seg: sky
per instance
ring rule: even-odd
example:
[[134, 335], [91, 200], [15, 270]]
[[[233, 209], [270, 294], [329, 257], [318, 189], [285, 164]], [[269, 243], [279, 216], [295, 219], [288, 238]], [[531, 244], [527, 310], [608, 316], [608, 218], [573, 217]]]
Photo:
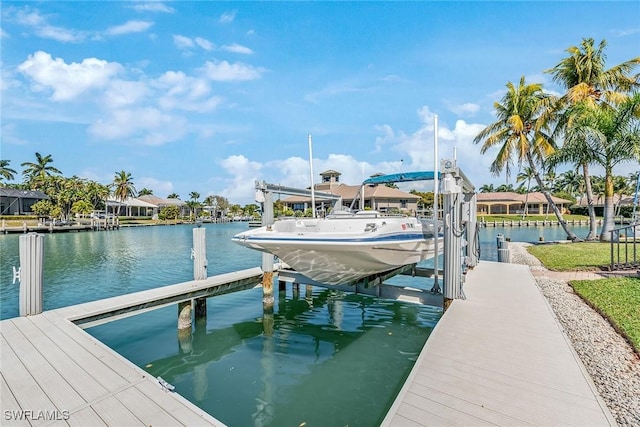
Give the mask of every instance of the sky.
[[[564, 92], [545, 72], [567, 56], [566, 48], [579, 45], [584, 37], [607, 41], [607, 68], [640, 55], [640, 1], [619, 1], [566, 1], [310, 2], [140, 1], [1, 1], [1, 81], [1, 158], [18, 172], [14, 182], [22, 182], [22, 162], [35, 162], [35, 153], [52, 156], [54, 165], [65, 177], [77, 176], [110, 185], [118, 171], [130, 172], [137, 191], [146, 188], [162, 198], [174, 192], [187, 201], [191, 192], [225, 197], [232, 203], [243, 205], [254, 202], [256, 180], [303, 189], [319, 179], [319, 173], [331, 169], [341, 172], [340, 182], [357, 185], [372, 174], [434, 170], [434, 116], [438, 117], [438, 158], [455, 158], [459, 167], [478, 189], [482, 184], [516, 184], [517, 167], [510, 176], [493, 176], [488, 169], [496, 151], [482, 155], [473, 138], [495, 119], [492, 105], [503, 97], [507, 82], [543, 83], [545, 90], [556, 95]], [[627, 163], [613, 170], [623, 176], [639, 169], [638, 163]], [[411, 188], [430, 190], [424, 183], [412, 183]]]

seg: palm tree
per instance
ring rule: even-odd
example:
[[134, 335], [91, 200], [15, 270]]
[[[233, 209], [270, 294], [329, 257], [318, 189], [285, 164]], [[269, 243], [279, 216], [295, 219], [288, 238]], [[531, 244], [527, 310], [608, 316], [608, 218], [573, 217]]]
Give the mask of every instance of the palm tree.
[[167, 198], [172, 199], [178, 199], [180, 198], [178, 194], [176, 193], [172, 193], [168, 195]]
[[14, 180], [15, 175], [17, 172], [11, 168], [9, 167], [10, 161], [11, 160], [0, 160], [0, 178], [7, 179], [5, 180], [10, 181]]
[[520, 173], [516, 176], [516, 182], [520, 182], [527, 181], [527, 186], [525, 198], [525, 204], [523, 212], [522, 219], [524, 220], [528, 212], [528, 197], [530, 190], [531, 179], [534, 177], [533, 170], [529, 167], [524, 167]]
[[603, 225], [600, 235], [600, 241], [609, 241], [611, 237], [610, 232], [614, 227], [614, 214], [613, 197], [614, 193], [613, 168], [619, 163], [632, 159], [640, 159], [638, 155], [640, 151], [640, 127], [638, 123], [638, 114], [640, 110], [640, 92], [625, 101], [617, 108], [590, 108], [581, 103], [575, 107], [581, 110], [575, 114], [573, 124], [567, 133], [566, 142], [570, 147], [583, 144], [586, 151], [590, 153], [590, 163], [600, 165], [605, 170], [604, 185], [604, 212]]
[[113, 193], [117, 200], [119, 200], [122, 204], [128, 197], [135, 197], [136, 191], [131, 174], [124, 171], [116, 172], [112, 186], [113, 186]]
[[61, 174], [61, 171], [49, 164], [53, 162], [52, 155], [42, 156], [40, 153], [36, 152], [36, 162], [25, 162], [20, 165], [25, 168], [22, 173], [31, 188], [37, 188], [39, 182], [50, 176]]
[[154, 194], [153, 193], [153, 191], [149, 189], [145, 188], [142, 188], [138, 193], [139, 196], [150, 195]]
[[547, 118], [556, 100], [553, 96], [543, 93], [541, 84], [526, 84], [523, 76], [517, 86], [510, 82], [507, 83], [507, 92], [500, 102], [495, 102], [494, 107], [496, 111], [497, 121], [491, 124], [481, 131], [474, 139], [474, 143], [483, 143], [481, 150], [483, 154], [493, 147], [499, 147], [498, 153], [490, 168], [493, 175], [498, 175], [504, 170], [509, 177], [514, 156], [520, 166], [525, 160], [531, 169], [536, 181], [569, 239], [573, 241], [578, 239], [568, 227], [560, 211], [553, 201], [550, 193], [544, 184], [537, 165], [555, 151], [555, 144], [548, 134], [548, 123]]
[[481, 193], [494, 192], [495, 192], [495, 189], [493, 184], [485, 184], [481, 186], [479, 190]]
[[[599, 106], [607, 108], [620, 103], [627, 97], [627, 92], [638, 86], [637, 77], [630, 77], [631, 72], [640, 62], [640, 56], [605, 70], [605, 53], [606, 41], [602, 40], [596, 49], [593, 38], [584, 38], [580, 46], [570, 46], [566, 51], [570, 54], [553, 68], [545, 71], [553, 75], [553, 81], [560, 83], [567, 89], [566, 94], [561, 97], [556, 108], [558, 115], [558, 125], [555, 132], [556, 137], [567, 132], [572, 125], [574, 118], [575, 106], [581, 104], [588, 110]], [[573, 138], [574, 145], [570, 146], [565, 144], [557, 158], [552, 162], [569, 162], [580, 166], [583, 170], [588, 211], [590, 219], [590, 230], [587, 236], [587, 240], [596, 239], [597, 230], [591, 178], [589, 168], [591, 161], [588, 147], [582, 146], [585, 142]]]

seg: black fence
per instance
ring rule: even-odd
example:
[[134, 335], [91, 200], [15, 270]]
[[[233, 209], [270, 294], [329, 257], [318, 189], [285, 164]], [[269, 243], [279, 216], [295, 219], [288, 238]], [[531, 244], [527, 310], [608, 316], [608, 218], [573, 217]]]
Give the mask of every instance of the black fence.
[[640, 223], [636, 222], [629, 225], [618, 228], [610, 231], [611, 235], [610, 248], [611, 247], [609, 271], [640, 268]]

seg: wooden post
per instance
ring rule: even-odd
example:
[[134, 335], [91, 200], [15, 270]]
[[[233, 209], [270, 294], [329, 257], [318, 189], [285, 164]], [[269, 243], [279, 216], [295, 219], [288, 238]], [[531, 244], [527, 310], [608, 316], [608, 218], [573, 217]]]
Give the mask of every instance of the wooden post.
[[205, 297], [203, 297], [195, 300], [195, 311], [194, 309], [196, 321], [202, 318], [206, 318], [207, 312], [207, 302]]
[[[269, 305], [273, 309], [274, 302], [273, 287], [274, 255], [267, 253], [262, 253], [262, 263], [263, 277], [262, 281], [263, 297], [263, 304], [266, 313], [269, 309]], [[270, 192], [265, 192], [264, 196], [263, 219], [262, 217], [263, 226], [271, 226], [273, 223], [273, 194]]]
[[198, 227], [193, 229], [193, 254], [192, 252], [194, 271], [194, 280], [203, 280], [207, 278], [207, 268], [208, 262], [206, 258], [206, 229]]
[[43, 284], [44, 248], [44, 234], [28, 233], [19, 237], [20, 278], [20, 316], [36, 315], [42, 312], [43, 300], [42, 288]]

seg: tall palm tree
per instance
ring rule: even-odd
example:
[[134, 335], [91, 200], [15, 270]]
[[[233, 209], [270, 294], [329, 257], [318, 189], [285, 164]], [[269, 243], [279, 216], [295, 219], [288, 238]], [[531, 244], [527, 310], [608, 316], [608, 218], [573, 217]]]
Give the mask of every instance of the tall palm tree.
[[553, 96], [543, 93], [541, 84], [526, 84], [524, 76], [516, 87], [512, 82], [507, 82], [507, 92], [500, 102], [494, 102], [497, 120], [481, 131], [474, 139], [474, 143], [483, 143], [481, 150], [483, 154], [493, 147], [500, 147], [497, 156], [491, 165], [490, 170], [494, 175], [498, 175], [504, 170], [509, 177], [514, 157], [520, 166], [525, 161], [531, 169], [536, 181], [569, 239], [573, 241], [578, 240], [576, 235], [568, 228], [567, 224], [545, 185], [538, 169], [538, 164], [555, 151], [555, 145], [548, 133], [549, 122], [546, 120], [556, 100]]
[[116, 172], [112, 186], [113, 186], [113, 193], [117, 200], [119, 200], [122, 204], [128, 197], [135, 197], [136, 193], [136, 190], [133, 182], [133, 178], [131, 174], [124, 171]]
[[143, 188], [138, 193], [139, 196], [150, 195], [154, 194], [153, 193], [153, 191], [151, 189]]
[[[560, 98], [556, 107], [558, 120], [555, 135], [557, 137], [566, 132], [572, 125], [576, 111], [588, 110], [600, 107], [609, 108], [618, 104], [627, 98], [627, 93], [638, 86], [637, 76], [631, 76], [632, 71], [640, 62], [640, 57], [633, 58], [609, 69], [605, 69], [605, 57], [606, 40], [602, 40], [596, 48], [592, 38], [584, 38], [580, 46], [570, 46], [567, 50], [568, 56], [553, 68], [545, 72], [552, 74], [553, 80], [566, 88], [567, 92]], [[579, 165], [582, 169], [585, 182], [585, 190], [590, 221], [590, 230], [587, 236], [587, 240], [595, 239], [597, 235], [597, 227], [594, 204], [594, 198], [589, 168], [590, 161], [588, 148], [580, 145], [585, 143], [574, 138], [572, 147], [565, 144], [561, 151], [565, 151], [554, 162], [562, 161]], [[584, 106], [580, 109], [573, 108], [580, 104]]]
[[10, 161], [11, 160], [0, 160], [0, 178], [7, 179], [5, 180], [10, 181], [14, 180], [15, 176], [17, 173], [16, 171], [9, 167]]
[[531, 179], [533, 179], [534, 175], [533, 170], [529, 167], [524, 167], [521, 171], [516, 178], [516, 182], [520, 182], [527, 181], [527, 187], [525, 197], [525, 204], [522, 217], [523, 221], [526, 216], [528, 212], [528, 198], [530, 190]]
[[577, 107], [583, 110], [576, 113], [573, 125], [569, 129], [566, 136], [566, 142], [570, 147], [580, 144], [584, 144], [591, 157], [590, 163], [600, 165], [605, 170], [604, 185], [604, 212], [603, 225], [600, 235], [600, 241], [610, 241], [611, 236], [610, 232], [614, 227], [614, 212], [613, 199], [614, 193], [613, 168], [620, 163], [632, 159], [640, 160], [640, 128], [638, 116], [640, 112], [640, 92], [625, 101], [617, 108], [590, 108], [580, 103]]
[[61, 174], [61, 171], [49, 164], [53, 162], [52, 155], [43, 156], [37, 152], [35, 154], [36, 158], [36, 162], [25, 162], [20, 165], [25, 168], [22, 173], [25, 178], [25, 181], [29, 184], [30, 188], [37, 188], [39, 182], [41, 182], [47, 177]]
[[168, 195], [167, 198], [172, 199], [178, 199], [180, 198], [178, 194], [176, 193], [172, 193]]

